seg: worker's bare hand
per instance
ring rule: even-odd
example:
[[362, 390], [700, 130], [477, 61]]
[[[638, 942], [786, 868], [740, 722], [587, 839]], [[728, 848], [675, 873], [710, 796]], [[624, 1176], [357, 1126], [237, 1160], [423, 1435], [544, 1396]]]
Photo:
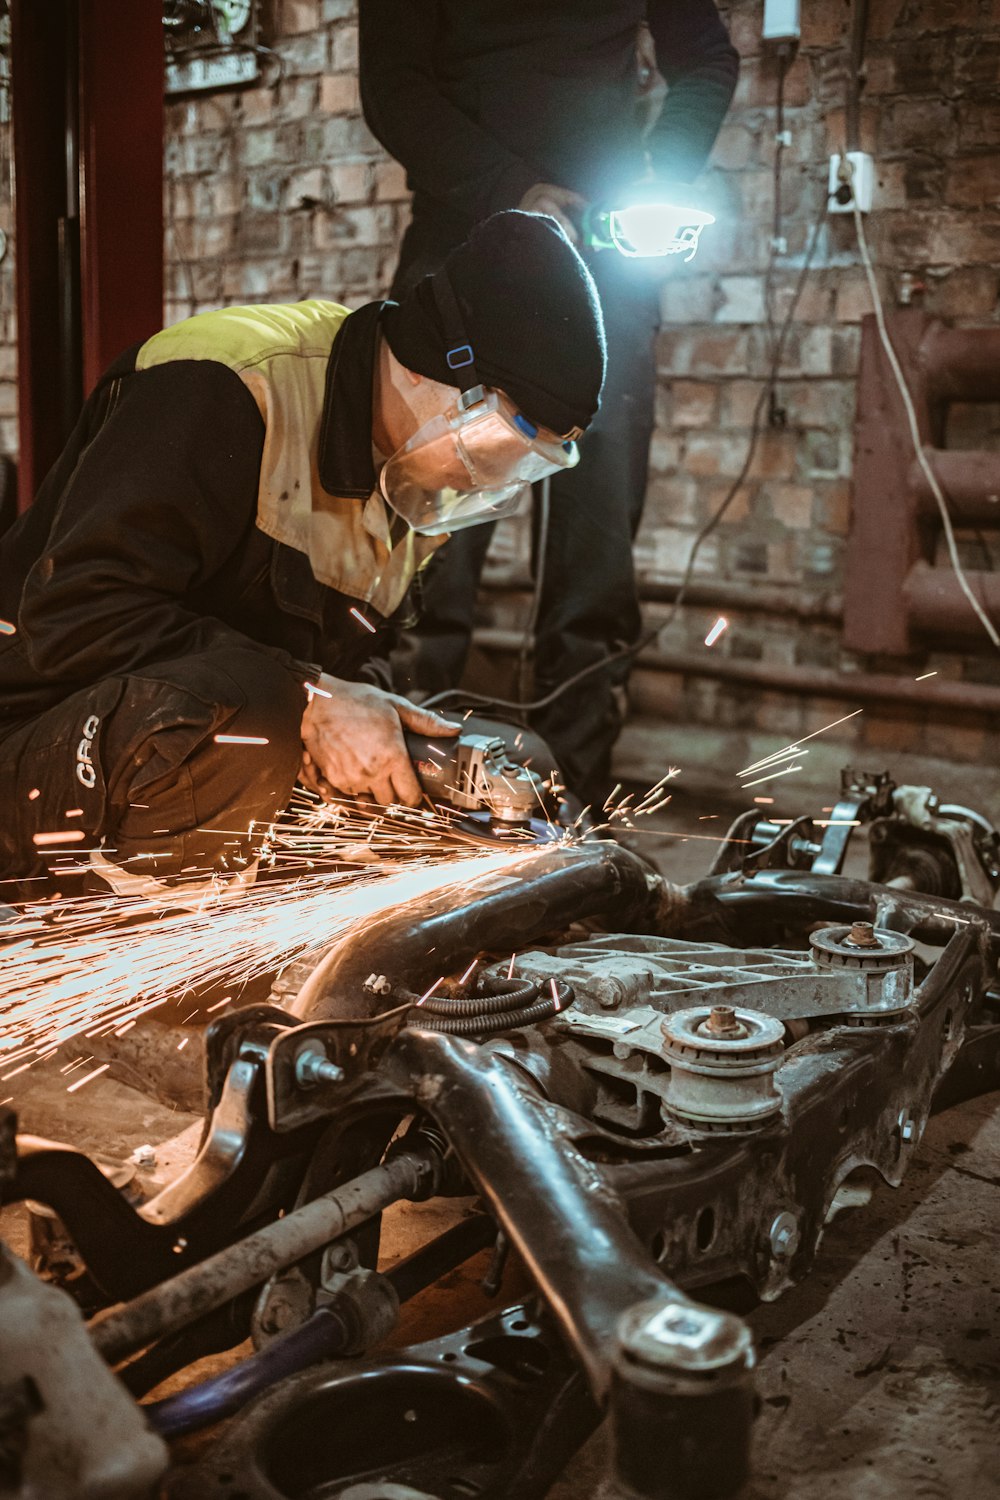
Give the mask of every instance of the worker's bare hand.
[[588, 201], [580, 194], [553, 184], [540, 182], [532, 186], [524, 195], [517, 206], [522, 211], [548, 215], [555, 218], [572, 244], [579, 245], [580, 239], [579, 219]]
[[403, 728], [429, 735], [455, 735], [460, 727], [435, 713], [413, 705], [407, 699], [367, 684], [349, 682], [323, 674], [301, 720], [303, 752], [301, 775], [303, 782], [329, 800], [339, 794], [369, 798], [385, 806], [393, 802], [416, 807], [423, 796], [403, 740]]

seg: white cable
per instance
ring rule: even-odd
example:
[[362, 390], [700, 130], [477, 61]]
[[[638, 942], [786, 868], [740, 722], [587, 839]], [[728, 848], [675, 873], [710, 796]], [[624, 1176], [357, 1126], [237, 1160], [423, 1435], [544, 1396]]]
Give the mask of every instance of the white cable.
[[[875, 275], [862, 217], [852, 187], [852, 206], [860, 253], [872, 299], [880, 339], [894, 375], [906, 412], [915, 454], [937, 504], [946, 538], [950, 560], [960, 586], [994, 646], [1000, 649], [1000, 635], [972, 590], [959, 559], [952, 521], [941, 486], [926, 456], [920, 435], [914, 404], [885, 322], [883, 303]], [[853, 165], [842, 154], [840, 171], [850, 185], [853, 175]]]

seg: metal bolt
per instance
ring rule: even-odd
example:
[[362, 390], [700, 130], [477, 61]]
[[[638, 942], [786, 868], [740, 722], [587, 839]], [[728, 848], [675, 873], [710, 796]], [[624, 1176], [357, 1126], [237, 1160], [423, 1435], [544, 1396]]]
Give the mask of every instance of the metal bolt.
[[737, 1017], [733, 1006], [712, 1006], [708, 1017], [697, 1029], [704, 1034], [722, 1038], [741, 1038], [749, 1035], [746, 1026]]
[[343, 1069], [333, 1063], [317, 1048], [310, 1046], [303, 1049], [296, 1058], [294, 1074], [296, 1083], [300, 1089], [309, 1089], [321, 1083], [334, 1084], [342, 1082], [345, 1076]]
[[872, 923], [863, 921], [854, 921], [845, 941], [849, 946], [865, 948], [878, 948], [882, 946]]
[[372, 972], [367, 978], [362, 986], [365, 991], [379, 995], [385, 995], [391, 993], [392, 985], [386, 975]]
[[779, 1258], [790, 1258], [798, 1248], [800, 1236], [797, 1220], [794, 1215], [788, 1212], [781, 1212], [773, 1221], [770, 1231], [770, 1242], [773, 1253]]

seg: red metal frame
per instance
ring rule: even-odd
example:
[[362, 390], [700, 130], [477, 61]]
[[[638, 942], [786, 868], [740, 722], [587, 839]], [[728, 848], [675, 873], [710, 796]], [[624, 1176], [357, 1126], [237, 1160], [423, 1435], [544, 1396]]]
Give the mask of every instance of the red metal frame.
[[105, 368], [127, 347], [161, 329], [163, 316], [163, 97], [164, 56], [161, 0], [79, 0], [81, 291], [83, 334], [83, 394], [90, 393]]
[[66, 91], [69, 0], [40, 5], [34, 0], [11, 0], [12, 97], [15, 191], [15, 228], [19, 434], [19, 507], [25, 509], [66, 438], [57, 372], [67, 373], [61, 350], [60, 313], [60, 221], [66, 212]]
[[[863, 654], [906, 655], [930, 638], [943, 645], [966, 637], [987, 638], [951, 567], [933, 566], [941, 529], [940, 514], [929, 484], [915, 457], [906, 413], [873, 316], [863, 320], [855, 432], [854, 503], [845, 561], [844, 598], [844, 645]], [[993, 452], [943, 449], [944, 418], [950, 402], [1000, 401], [1000, 328], [955, 329], [916, 310], [887, 314], [888, 331], [912, 396], [925, 456], [944, 492], [955, 527], [990, 528], [1000, 527], [1000, 455]], [[1000, 574], [973, 570], [966, 577], [989, 616], [1000, 620]]]
[[161, 5], [154, 0], [11, 0], [19, 410], [19, 507], [26, 508], [62, 448], [81, 402], [108, 363], [123, 349], [155, 332], [162, 325], [163, 243], [163, 54]]

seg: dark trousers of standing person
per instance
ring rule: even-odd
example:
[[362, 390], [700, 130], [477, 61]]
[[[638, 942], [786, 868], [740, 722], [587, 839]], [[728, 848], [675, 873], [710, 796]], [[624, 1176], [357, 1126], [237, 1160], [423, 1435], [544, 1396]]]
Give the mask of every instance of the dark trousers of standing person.
[[[549, 530], [542, 567], [542, 582], [534, 648], [534, 697], [540, 697], [638, 637], [641, 626], [631, 545], [641, 518], [653, 421], [658, 296], [648, 263], [629, 261], [612, 251], [601, 251], [587, 260], [601, 295], [608, 343], [607, 375], [599, 413], [580, 442], [580, 465], [551, 478]], [[494, 528], [483, 525], [456, 534], [434, 558], [424, 578], [420, 622], [392, 657], [396, 690], [422, 698], [459, 684], [470, 646], [480, 574]], [[623, 723], [628, 660], [592, 673], [530, 719], [551, 748], [568, 785], [583, 802], [600, 806], [610, 789], [612, 750]], [[439, 246], [416, 224], [404, 244], [394, 297], [433, 268]]]
[[[288, 801], [301, 760], [300, 724], [306, 701], [302, 685], [272, 657], [251, 648], [229, 647], [201, 655], [154, 665], [83, 688], [32, 720], [0, 729], [0, 782], [5, 794], [0, 821], [0, 900], [39, 898], [57, 889], [77, 890], [72, 881], [87, 868], [89, 849], [103, 845], [103, 857], [130, 874], [186, 883], [213, 873], [239, 873], [253, 858], [260, 831]], [[216, 734], [248, 738], [266, 743], [230, 743]]]

